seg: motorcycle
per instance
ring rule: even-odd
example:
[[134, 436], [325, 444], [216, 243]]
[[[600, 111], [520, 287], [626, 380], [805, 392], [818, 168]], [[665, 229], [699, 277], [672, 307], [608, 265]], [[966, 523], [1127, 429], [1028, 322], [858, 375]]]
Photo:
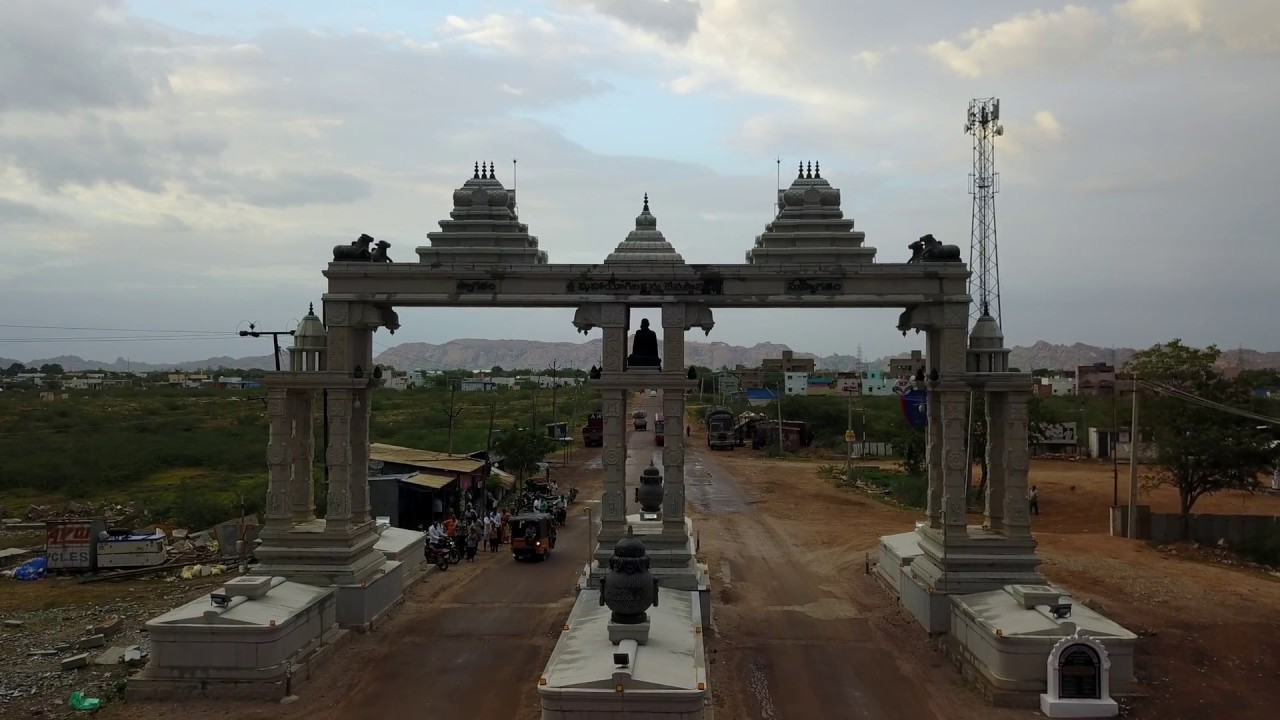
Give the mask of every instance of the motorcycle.
[[431, 546], [429, 545], [426, 550], [427, 560], [435, 564], [439, 570], [447, 570], [450, 564], [450, 561], [448, 548], [441, 546]]
[[[462, 558], [461, 550], [458, 547], [452, 540], [445, 538], [437, 544], [433, 544], [428, 541], [426, 548], [426, 555], [428, 560], [436, 563], [438, 567], [443, 570], [449, 565], [455, 565], [460, 563]], [[444, 565], [440, 566], [443, 561]]]

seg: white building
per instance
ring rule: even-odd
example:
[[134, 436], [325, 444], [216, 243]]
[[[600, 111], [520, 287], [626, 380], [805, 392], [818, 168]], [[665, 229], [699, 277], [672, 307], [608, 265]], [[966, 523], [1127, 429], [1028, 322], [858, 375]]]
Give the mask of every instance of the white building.
[[895, 379], [886, 376], [884, 372], [880, 370], [869, 370], [864, 372], [861, 381], [861, 394], [865, 396], [889, 396], [894, 394]]
[[809, 374], [802, 372], [786, 372], [784, 375], [784, 391], [785, 395], [807, 395]]
[[492, 377], [487, 379], [499, 388], [509, 389], [514, 387], [516, 383], [516, 378], [512, 377]]
[[529, 379], [538, 384], [539, 389], [547, 389], [554, 386], [563, 387], [571, 387], [578, 384], [578, 378], [574, 377], [568, 377], [544, 375], [536, 375]]
[[1038, 385], [1045, 386], [1051, 389], [1045, 393], [1054, 396], [1075, 394], [1075, 378], [1049, 377], [1041, 377], [1036, 379]]
[[464, 392], [491, 391], [497, 387], [491, 378], [465, 378], [460, 381], [459, 389]]

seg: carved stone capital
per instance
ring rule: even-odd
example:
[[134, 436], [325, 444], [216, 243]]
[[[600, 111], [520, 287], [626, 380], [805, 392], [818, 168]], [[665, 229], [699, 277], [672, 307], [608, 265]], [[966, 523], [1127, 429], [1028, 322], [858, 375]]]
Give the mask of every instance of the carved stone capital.
[[664, 331], [673, 330], [682, 332], [687, 328], [685, 319], [686, 317], [686, 306], [682, 303], [667, 303], [662, 305], [661, 312], [661, 320]]
[[609, 328], [622, 328], [626, 326], [627, 320], [628, 309], [626, 305], [619, 303], [605, 303], [599, 305], [599, 326]]

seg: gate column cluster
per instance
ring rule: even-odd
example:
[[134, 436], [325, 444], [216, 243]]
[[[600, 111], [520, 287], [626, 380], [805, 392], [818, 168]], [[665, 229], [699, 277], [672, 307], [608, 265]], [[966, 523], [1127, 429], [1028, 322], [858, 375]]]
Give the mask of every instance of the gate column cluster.
[[[951, 302], [916, 306], [904, 313], [900, 328], [921, 330], [926, 334], [927, 378], [916, 380], [927, 388], [928, 424], [926, 434], [928, 489], [925, 519], [914, 533], [919, 555], [905, 557], [911, 546], [901, 536], [889, 536], [881, 545], [881, 563], [910, 564], [900, 583], [902, 601], [930, 632], [947, 632], [951, 625], [949, 596], [991, 591], [1010, 585], [1038, 585], [1044, 583], [1029, 526], [1027, 499], [1027, 473], [1029, 468], [1027, 403], [1031, 392], [1030, 375], [1009, 371], [1004, 339], [995, 320], [985, 315], [968, 332], [968, 303]], [[970, 394], [986, 409], [988, 481], [983, 500], [983, 523], [971, 526], [967, 521], [969, 463], [973, 460], [966, 444]]]
[[[253, 574], [285, 577], [292, 581], [320, 586], [369, 584], [384, 571], [385, 557], [374, 548], [377, 538], [369, 512], [368, 473], [368, 426], [373, 379], [372, 334], [376, 327], [394, 321], [394, 313], [361, 303], [329, 302], [325, 305], [326, 326], [311, 309], [299, 324], [290, 353], [290, 370], [266, 374], [271, 437], [267, 448], [269, 477], [265, 524], [256, 554], [260, 561]], [[316, 396], [323, 394], [329, 432], [324, 460], [328, 478], [323, 519], [316, 519], [313, 471]]]

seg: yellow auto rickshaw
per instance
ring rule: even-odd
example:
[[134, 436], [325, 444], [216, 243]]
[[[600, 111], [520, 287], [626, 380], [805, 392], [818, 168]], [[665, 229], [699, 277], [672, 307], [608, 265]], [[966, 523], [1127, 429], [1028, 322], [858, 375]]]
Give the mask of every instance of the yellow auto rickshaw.
[[509, 520], [512, 553], [515, 560], [534, 559], [544, 560], [549, 556], [556, 543], [556, 533], [552, 516], [547, 513], [530, 512], [512, 516]]

